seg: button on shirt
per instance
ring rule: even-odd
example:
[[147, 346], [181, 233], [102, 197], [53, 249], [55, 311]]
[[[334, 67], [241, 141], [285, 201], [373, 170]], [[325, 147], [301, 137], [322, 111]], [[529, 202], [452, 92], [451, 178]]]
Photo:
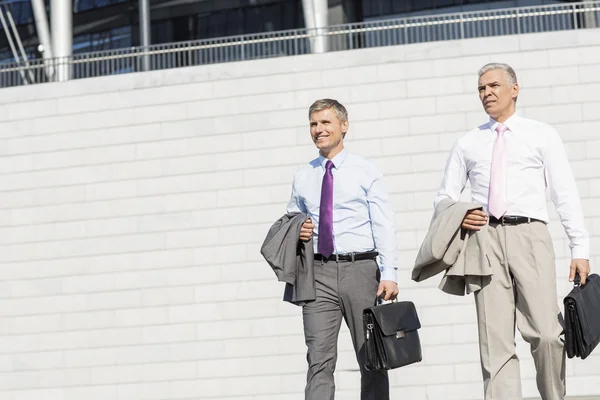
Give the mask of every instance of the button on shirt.
[[[397, 283], [397, 248], [393, 214], [388, 202], [388, 193], [381, 173], [372, 163], [361, 157], [349, 153], [344, 149], [332, 159], [334, 166], [332, 171], [334, 178], [333, 203], [333, 224], [334, 254], [341, 254], [377, 250], [379, 254], [379, 265], [382, 280], [391, 280]], [[287, 207], [287, 212], [305, 212], [316, 226], [313, 233], [314, 252], [318, 249], [318, 232], [320, 201], [322, 181], [327, 158], [320, 156], [297, 171], [294, 178], [291, 198]]]
[[[549, 222], [546, 201], [545, 191], [548, 187], [551, 197], [561, 221], [570, 240], [572, 258], [589, 259], [589, 237], [584, 225], [583, 216], [577, 188], [563, 144], [556, 130], [543, 123], [521, 117], [515, 114], [504, 123], [508, 128], [505, 134], [508, 148], [507, 190], [508, 209], [505, 215], [515, 215], [533, 218]], [[435, 201], [435, 206], [444, 196], [457, 202], [468, 178], [471, 186], [472, 201], [482, 205], [487, 212], [490, 177], [490, 170], [494, 143], [497, 135], [495, 130], [499, 123], [490, 118], [490, 121], [463, 136], [454, 144], [447, 162], [441, 186]]]

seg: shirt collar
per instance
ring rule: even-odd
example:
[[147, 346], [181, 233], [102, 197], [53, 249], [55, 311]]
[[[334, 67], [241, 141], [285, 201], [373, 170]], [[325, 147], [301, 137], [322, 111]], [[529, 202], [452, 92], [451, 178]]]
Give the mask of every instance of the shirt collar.
[[[508, 128], [511, 132], [515, 132], [518, 121], [520, 117], [516, 111], [515, 113], [506, 120], [503, 124], [508, 127]], [[496, 128], [500, 123], [496, 121], [490, 117], [489, 122], [489, 126], [492, 132], [495, 132]]]
[[[345, 148], [332, 159], [331, 160], [333, 164], [336, 169], [340, 168], [340, 167], [348, 157], [348, 152]], [[319, 154], [319, 158], [320, 164], [324, 169], [328, 160], [328, 159]]]

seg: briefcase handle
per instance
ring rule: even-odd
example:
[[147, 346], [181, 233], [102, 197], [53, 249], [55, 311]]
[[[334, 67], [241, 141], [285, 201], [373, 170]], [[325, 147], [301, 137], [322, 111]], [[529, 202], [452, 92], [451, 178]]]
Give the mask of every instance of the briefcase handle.
[[[385, 300], [383, 300], [385, 296], [386, 292], [383, 292], [380, 296], [376, 298], [375, 306], [376, 305], [382, 305]], [[390, 301], [387, 301], [393, 303], [398, 301], [397, 297]], [[384, 304], [389, 304], [387, 303], [386, 303]]]
[[573, 283], [575, 289], [576, 288], [581, 286], [581, 279], [578, 271], [576, 271], [576, 272]]

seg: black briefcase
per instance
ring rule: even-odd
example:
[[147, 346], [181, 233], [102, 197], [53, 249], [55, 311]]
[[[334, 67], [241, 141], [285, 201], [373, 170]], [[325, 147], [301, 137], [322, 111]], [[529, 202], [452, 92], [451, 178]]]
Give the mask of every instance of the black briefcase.
[[574, 287], [564, 300], [565, 314], [565, 347], [569, 358], [579, 357], [583, 359], [587, 358], [600, 341], [600, 276], [593, 274], [589, 275], [585, 284], [581, 286], [579, 274], [575, 276]]
[[422, 361], [422, 352], [418, 330], [421, 326], [414, 304], [408, 301], [377, 305], [363, 310], [363, 320], [366, 337], [365, 348], [365, 366], [367, 370], [389, 370]]

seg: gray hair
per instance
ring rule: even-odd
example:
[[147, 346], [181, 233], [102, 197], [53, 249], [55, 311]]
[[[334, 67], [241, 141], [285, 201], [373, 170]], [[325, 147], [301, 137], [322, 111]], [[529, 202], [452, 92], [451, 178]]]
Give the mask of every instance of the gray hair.
[[486, 73], [492, 70], [502, 70], [506, 73], [508, 80], [509, 85], [514, 85], [517, 81], [517, 77], [514, 69], [507, 64], [503, 63], [489, 63], [480, 68], [478, 72], [478, 76], [479, 78]]
[[344, 122], [348, 121], [348, 113], [345, 107], [341, 103], [336, 100], [332, 99], [319, 99], [310, 106], [308, 116], [310, 120], [312, 113], [332, 108], [334, 111], [340, 122]]

